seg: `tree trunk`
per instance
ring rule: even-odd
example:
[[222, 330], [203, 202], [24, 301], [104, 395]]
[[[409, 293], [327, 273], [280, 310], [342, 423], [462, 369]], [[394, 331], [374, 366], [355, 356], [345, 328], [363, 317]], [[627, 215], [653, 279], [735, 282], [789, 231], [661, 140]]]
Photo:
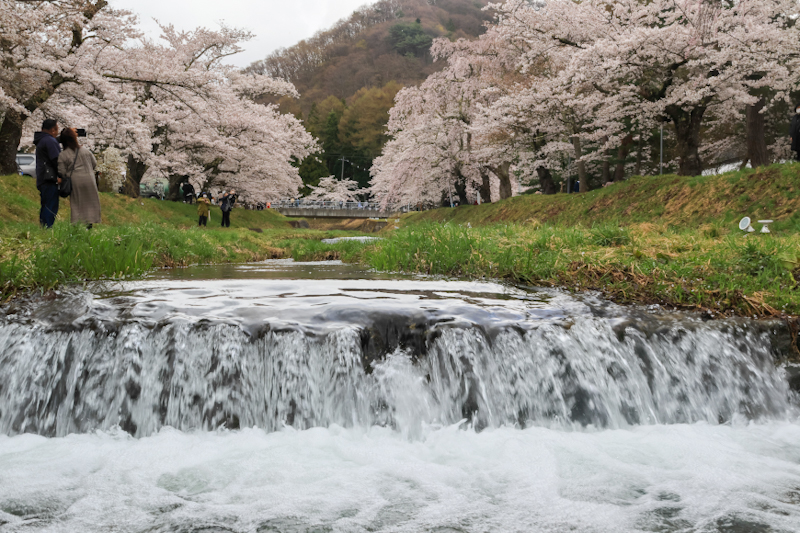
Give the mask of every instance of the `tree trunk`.
[[468, 205], [466, 181], [463, 176], [459, 174], [459, 178], [454, 182], [454, 188], [458, 198], [459, 205]]
[[133, 198], [138, 198], [140, 195], [140, 185], [145, 173], [147, 170], [147, 165], [135, 159], [133, 155], [129, 155], [127, 163], [127, 173], [123, 193]]
[[697, 176], [702, 174], [703, 166], [699, 153], [702, 119], [707, 107], [699, 105], [687, 111], [676, 105], [666, 106], [665, 112], [672, 120], [676, 135], [676, 144], [679, 160], [679, 176]]
[[4, 119], [0, 128], [0, 175], [10, 175], [17, 174], [16, 154], [21, 140], [24, 119], [21, 114], [12, 110], [6, 110]]
[[482, 203], [491, 203], [491, 185], [489, 173], [486, 169], [481, 169], [481, 173], [482, 183], [479, 191]]
[[[462, 174], [460, 166], [456, 166], [454, 170], [455, 178], [456, 178], [453, 185], [454, 191], [458, 201], [459, 205], [465, 205], [468, 203], [467, 194], [467, 186], [466, 179]], [[453, 201], [456, 201], [455, 197]]]
[[642, 176], [643, 149], [644, 145], [642, 133], [640, 132], [637, 145], [637, 157], [635, 171], [635, 176]]
[[497, 176], [500, 182], [500, 200], [511, 198], [513, 195], [512, 187], [510, 179], [510, 169], [511, 163], [507, 162], [491, 169]]
[[552, 177], [550, 170], [546, 167], [541, 166], [536, 169], [539, 178], [541, 189], [543, 194], [548, 195], [553, 195], [557, 193], [557, 188]]
[[625, 167], [628, 156], [630, 152], [630, 148], [633, 142], [633, 138], [631, 134], [623, 138], [623, 139], [618, 151], [613, 181], [621, 181], [625, 179]]
[[766, 143], [765, 124], [765, 116], [760, 112], [764, 109], [766, 102], [762, 96], [756, 104], [747, 106], [746, 115], [747, 143], [747, 157], [750, 161], [752, 167], [766, 166], [770, 163], [770, 159]]
[[168, 195], [167, 199], [170, 201], [183, 201], [184, 199], [180, 192], [180, 188], [183, 181], [187, 179], [187, 176], [179, 175], [170, 175], [168, 179]]
[[[607, 184], [611, 181], [610, 164], [610, 159], [611, 155], [610, 150], [605, 150], [605, 157], [602, 166], [602, 180], [603, 184]], [[608, 138], [607, 136], [602, 139], [603, 144], [608, 143]]]
[[573, 143], [578, 173], [579, 185], [579, 192], [582, 193], [588, 192], [588, 186], [586, 168], [586, 163], [581, 160], [582, 154], [581, 140], [579, 136], [573, 136]]

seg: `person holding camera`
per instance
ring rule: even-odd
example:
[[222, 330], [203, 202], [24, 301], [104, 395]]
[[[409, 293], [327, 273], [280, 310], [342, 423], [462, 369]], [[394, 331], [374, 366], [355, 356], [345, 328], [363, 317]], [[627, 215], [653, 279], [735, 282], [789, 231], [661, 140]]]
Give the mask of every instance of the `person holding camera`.
[[61, 148], [57, 139], [59, 133], [58, 122], [53, 119], [45, 119], [42, 125], [42, 131], [34, 133], [34, 143], [36, 147], [36, 184], [40, 194], [40, 224], [47, 228], [51, 228], [55, 221], [59, 207], [59, 197], [58, 186], [61, 180], [58, 175], [58, 160], [61, 152]]
[[101, 222], [101, 209], [99, 195], [95, 175], [97, 164], [95, 157], [89, 150], [80, 146], [77, 129], [67, 128], [61, 133], [61, 141], [64, 148], [58, 159], [58, 167], [60, 175], [72, 179], [72, 191], [70, 195], [71, 217], [71, 223], [82, 223], [91, 228], [93, 224]]
[[221, 227], [230, 227], [230, 214], [236, 201], [235, 190], [230, 190], [232, 191], [224, 193], [220, 201], [220, 205], [222, 213], [222, 218]]

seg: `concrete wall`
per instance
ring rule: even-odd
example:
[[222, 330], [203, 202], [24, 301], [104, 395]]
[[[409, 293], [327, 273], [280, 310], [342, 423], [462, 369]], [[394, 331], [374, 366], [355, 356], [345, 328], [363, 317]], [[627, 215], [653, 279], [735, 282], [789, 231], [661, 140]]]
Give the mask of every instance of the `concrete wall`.
[[296, 208], [285, 207], [276, 209], [283, 215], [289, 217], [320, 218], [347, 218], [351, 219], [356, 218], [387, 218], [400, 216], [398, 213], [394, 213], [375, 210], [354, 209]]

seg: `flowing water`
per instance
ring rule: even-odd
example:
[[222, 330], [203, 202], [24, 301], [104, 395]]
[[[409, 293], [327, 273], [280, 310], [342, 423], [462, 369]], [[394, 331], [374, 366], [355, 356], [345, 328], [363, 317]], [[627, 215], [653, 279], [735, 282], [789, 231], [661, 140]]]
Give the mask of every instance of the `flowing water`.
[[800, 426], [789, 358], [791, 339], [782, 324], [740, 320], [704, 321], [697, 317], [621, 307], [591, 296], [482, 283], [378, 274], [335, 263], [302, 264], [275, 261], [249, 266], [203, 267], [159, 273], [144, 282], [101, 285], [15, 302], [0, 311], [0, 531], [235, 532], [304, 532], [687, 531], [718, 532], [800, 531]]

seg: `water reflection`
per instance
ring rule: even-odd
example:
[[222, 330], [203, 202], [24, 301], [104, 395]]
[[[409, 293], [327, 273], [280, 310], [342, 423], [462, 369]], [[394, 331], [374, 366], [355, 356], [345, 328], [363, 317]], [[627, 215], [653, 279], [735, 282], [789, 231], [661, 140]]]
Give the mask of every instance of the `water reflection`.
[[155, 280], [225, 280], [270, 279], [295, 279], [299, 280], [314, 279], [348, 280], [357, 279], [377, 280], [386, 279], [419, 279], [419, 276], [396, 273], [378, 272], [359, 265], [347, 264], [340, 261], [308, 262], [296, 262], [291, 259], [281, 259], [249, 264], [235, 264], [201, 265], [184, 268], [157, 270], [147, 278]]

